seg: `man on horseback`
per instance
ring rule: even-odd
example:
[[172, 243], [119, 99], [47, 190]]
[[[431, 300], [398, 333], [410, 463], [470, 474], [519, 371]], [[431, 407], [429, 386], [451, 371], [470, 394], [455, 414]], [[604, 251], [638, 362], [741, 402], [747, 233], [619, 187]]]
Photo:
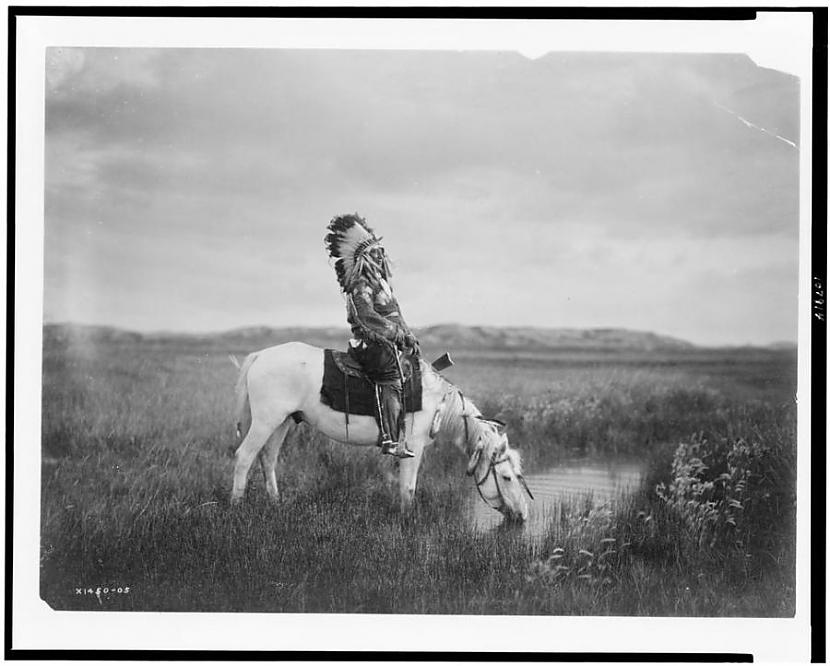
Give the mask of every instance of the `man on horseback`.
[[348, 214], [336, 217], [329, 223], [325, 244], [331, 258], [335, 259], [335, 268], [338, 281], [347, 301], [347, 317], [353, 337], [349, 344], [349, 354], [359, 362], [365, 373], [375, 385], [382, 452], [404, 458], [414, 455], [400, 438], [404, 419], [402, 404], [403, 375], [401, 361], [402, 352], [414, 354], [414, 362], [418, 362], [419, 349], [418, 342], [402, 317], [399, 306], [389, 283], [391, 274], [384, 248], [372, 230], [360, 216]]

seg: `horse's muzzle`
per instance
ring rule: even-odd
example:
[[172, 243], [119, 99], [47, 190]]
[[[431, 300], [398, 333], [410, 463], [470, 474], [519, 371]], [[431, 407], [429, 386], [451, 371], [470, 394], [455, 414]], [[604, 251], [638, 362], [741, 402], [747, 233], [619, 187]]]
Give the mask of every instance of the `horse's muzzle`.
[[504, 506], [500, 511], [504, 517], [505, 521], [517, 525], [521, 525], [527, 520], [527, 508], [525, 505], [521, 511], [514, 511]]

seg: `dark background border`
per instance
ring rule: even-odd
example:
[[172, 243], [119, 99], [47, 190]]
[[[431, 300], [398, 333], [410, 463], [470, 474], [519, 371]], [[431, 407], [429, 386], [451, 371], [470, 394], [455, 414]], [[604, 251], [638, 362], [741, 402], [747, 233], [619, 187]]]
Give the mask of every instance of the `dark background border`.
[[267, 18], [431, 18], [599, 20], [677, 20], [754, 21], [757, 11], [811, 12], [813, 19], [813, 106], [812, 241], [811, 274], [813, 289], [811, 324], [812, 451], [811, 518], [811, 662], [826, 662], [826, 477], [826, 425], [827, 176], [828, 30], [828, 8], [824, 7], [650, 7], [272, 7], [146, 7], [112, 6], [85, 7], [10, 6], [8, 10], [7, 183], [6, 440], [4, 658], [8, 660], [211, 660], [298, 660], [427, 661], [628, 662], [752, 662], [752, 655], [727, 653], [632, 653], [596, 652], [564, 653], [382, 652], [97, 650], [15, 650], [11, 644], [13, 613], [12, 609], [14, 424], [13, 420], [14, 374], [15, 271], [16, 29], [18, 16], [61, 16]]

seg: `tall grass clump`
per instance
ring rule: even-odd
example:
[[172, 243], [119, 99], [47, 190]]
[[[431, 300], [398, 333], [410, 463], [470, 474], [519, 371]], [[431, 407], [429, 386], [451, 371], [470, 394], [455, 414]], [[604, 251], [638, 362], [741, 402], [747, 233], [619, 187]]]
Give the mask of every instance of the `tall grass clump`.
[[665, 446], [674, 446], [700, 432], [714, 431], [732, 435], [737, 421], [751, 423], [757, 430], [771, 427], [794, 410], [794, 403], [773, 405], [750, 394], [739, 401], [716, 385], [677, 373], [665, 375], [633, 371], [629, 376], [615, 377], [613, 381], [592, 377], [585, 381], [553, 389], [542, 387], [522, 393], [490, 392], [480, 400], [481, 411], [507, 421], [511, 443], [521, 448], [529, 464], [536, 467], [553, 464], [565, 457], [594, 457], [601, 456], [638, 457], [660, 455]]

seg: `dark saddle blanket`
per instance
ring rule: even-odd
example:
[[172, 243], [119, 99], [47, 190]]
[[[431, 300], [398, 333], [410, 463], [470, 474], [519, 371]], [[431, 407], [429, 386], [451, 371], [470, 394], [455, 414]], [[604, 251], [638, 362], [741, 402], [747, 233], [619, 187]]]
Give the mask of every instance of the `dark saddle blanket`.
[[[324, 374], [320, 393], [322, 402], [336, 411], [349, 413], [354, 415], [375, 416], [377, 409], [373, 384], [366, 378], [356, 361], [348, 353], [330, 349], [324, 349]], [[403, 405], [406, 412], [410, 413], [422, 410], [422, 387], [420, 363], [416, 360], [408, 364], [410, 371], [405, 368], [405, 380], [403, 388]]]

